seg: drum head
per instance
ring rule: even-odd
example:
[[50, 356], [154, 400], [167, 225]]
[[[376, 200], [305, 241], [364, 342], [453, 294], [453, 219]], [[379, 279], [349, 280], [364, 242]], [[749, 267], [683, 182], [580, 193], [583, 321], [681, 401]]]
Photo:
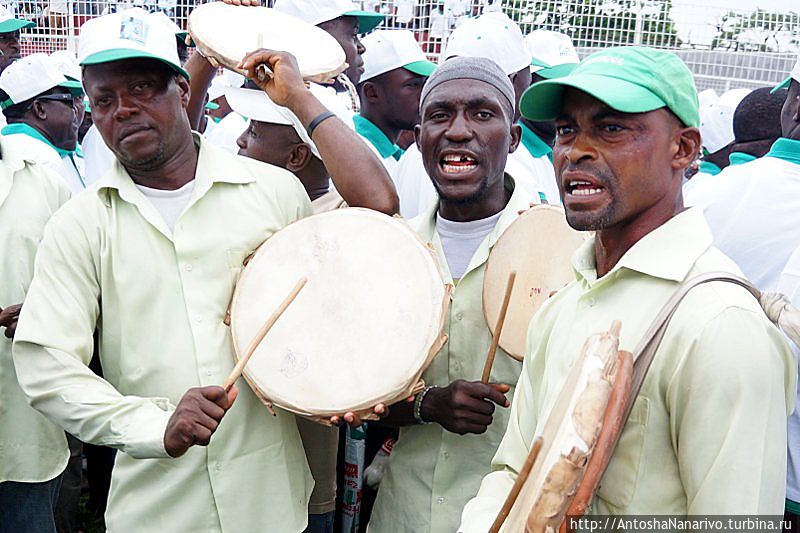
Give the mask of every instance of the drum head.
[[559, 289], [574, 279], [571, 263], [571, 258], [576, 249], [586, 240], [587, 234], [573, 229], [568, 225], [562, 208], [542, 203], [533, 207], [521, 215], [505, 231], [492, 248], [485, 271], [483, 294], [484, 314], [490, 329], [494, 335], [510, 271], [516, 271], [517, 275], [499, 342], [499, 346], [517, 360], [523, 360], [529, 323], [542, 304], [547, 300], [551, 292]]
[[323, 30], [282, 12], [264, 7], [246, 7], [229, 5], [219, 1], [198, 6], [189, 14], [188, 31], [198, 49], [204, 56], [215, 59], [224, 67], [243, 73], [236, 67], [246, 54], [261, 48], [290, 52], [295, 56], [301, 73], [306, 80], [323, 81], [334, 77], [345, 69], [345, 54], [338, 42], [329, 34]]
[[257, 251], [240, 276], [231, 306], [231, 325], [236, 357], [240, 358], [262, 325], [304, 275], [309, 282], [261, 342], [243, 373], [258, 395], [295, 414], [322, 418], [350, 411], [371, 410], [377, 403], [397, 400], [410, 393], [440, 345], [448, 293], [432, 253], [403, 221], [366, 209], [349, 208], [320, 214], [295, 222], [273, 235]]

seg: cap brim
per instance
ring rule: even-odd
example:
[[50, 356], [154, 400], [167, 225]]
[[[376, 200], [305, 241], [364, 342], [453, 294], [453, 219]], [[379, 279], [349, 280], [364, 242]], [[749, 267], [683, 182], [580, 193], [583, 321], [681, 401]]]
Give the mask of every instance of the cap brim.
[[357, 10], [345, 12], [342, 16], [354, 16], [358, 21], [359, 29], [359, 33], [365, 33], [370, 31], [380, 24], [386, 17], [384, 14]]
[[423, 76], [430, 76], [434, 72], [437, 67], [435, 63], [425, 60], [423, 61], [418, 61], [406, 64], [403, 68], [415, 74]]
[[606, 104], [613, 109], [625, 113], [643, 113], [666, 107], [666, 103], [653, 93], [635, 84], [616, 78], [587, 74], [578, 74], [556, 79], [541, 81], [530, 86], [523, 95], [520, 101], [520, 111], [524, 117], [533, 120], [545, 121], [555, 119], [562, 110], [563, 93], [565, 88], [573, 88], [583, 91]]
[[288, 126], [293, 126], [292, 120], [281, 112], [263, 91], [254, 89], [227, 87], [224, 94], [228, 103], [232, 110], [255, 121]]
[[534, 72], [540, 76], [547, 79], [552, 79], [562, 77], [572, 73], [578, 65], [577, 63], [567, 63], [558, 65], [551, 67], [543, 67]]
[[788, 89], [791, 84], [791, 82], [793, 78], [790, 76], [785, 79], [782, 83], [775, 87], [770, 91], [770, 95], [782, 89]]
[[9, 33], [13, 32], [18, 31], [24, 28], [35, 27], [36, 25], [34, 22], [21, 19], [9, 19], [0, 23], [0, 33]]
[[189, 80], [189, 73], [181, 67], [163, 58], [150, 53], [139, 50], [119, 48], [107, 50], [90, 55], [83, 59], [80, 63], [83, 66], [100, 64], [129, 59], [134, 59], [141, 58], [158, 60], [172, 68], [177, 73]]
[[84, 91], [81, 82], [72, 80], [69, 80], [58, 84], [58, 87], [60, 87], [68, 89], [70, 93], [74, 96], [79, 96], [84, 94]]

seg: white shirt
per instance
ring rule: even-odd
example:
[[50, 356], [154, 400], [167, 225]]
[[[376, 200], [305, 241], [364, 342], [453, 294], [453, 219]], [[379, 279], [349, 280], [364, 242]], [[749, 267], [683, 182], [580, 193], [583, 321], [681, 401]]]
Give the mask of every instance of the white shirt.
[[396, 13], [396, 18], [398, 22], [406, 24], [413, 18], [415, 5], [416, 4], [415, 0], [396, 0], [395, 5], [397, 10]]
[[[749, 280], [762, 290], [774, 290], [790, 255], [800, 246], [800, 231], [797, 226], [800, 221], [800, 165], [768, 155], [754, 161], [726, 169], [724, 180], [714, 180], [713, 199], [703, 207], [705, 216], [714, 236], [714, 243], [723, 252], [734, 260]], [[693, 205], [697, 203], [693, 192], [687, 199], [687, 204]]]
[[115, 162], [115, 157], [113, 153], [105, 143], [94, 123], [87, 131], [82, 143], [82, 148], [84, 155], [85, 176], [88, 183], [94, 183], [100, 180], [109, 170]]
[[175, 225], [178, 219], [185, 209], [191, 199], [195, 185], [195, 181], [193, 180], [178, 189], [172, 190], [155, 189], [135, 184], [142, 193], [153, 205], [162, 217], [171, 231], [174, 231]]
[[465, 273], [474, 254], [485, 238], [494, 228], [503, 212], [501, 211], [487, 218], [472, 221], [462, 222], [448, 220], [444, 218], [437, 212], [436, 219], [436, 230], [440, 237], [444, 254], [453, 279], [460, 279]]
[[[788, 420], [787, 429], [788, 436], [787, 451], [787, 492], [786, 497], [794, 502], [800, 502], [800, 409], [796, 402], [794, 411]], [[795, 307], [800, 307], [800, 247], [790, 257], [779, 279], [777, 291], [785, 295]], [[790, 343], [796, 355], [800, 352], [796, 345]]]
[[[539, 157], [534, 157], [521, 142], [517, 149], [509, 155], [506, 167], [508, 171], [510, 166], [512, 175], [519, 175], [528, 176], [528, 180], [523, 185], [528, 191], [537, 193], [542, 192], [545, 196], [548, 203], [555, 205], [561, 205], [560, 194], [556, 180], [554, 168], [551, 159], [546, 155]], [[522, 170], [514, 172], [514, 167], [519, 165]]]
[[[400, 213], [405, 219], [410, 219], [425, 211], [438, 199], [438, 195], [424, 167], [421, 154], [416, 144], [412, 144], [400, 159], [392, 174], [392, 178], [396, 185], [400, 201]], [[527, 197], [539, 204], [541, 197], [540, 192], [544, 192], [549, 203], [559, 204], [559, 198], [551, 163], [549, 167], [550, 177], [548, 182], [546, 166], [536, 162], [529, 166], [519, 161], [523, 156], [510, 157], [506, 164], [506, 172], [514, 177], [516, 186], [524, 188]], [[543, 186], [552, 181], [551, 189], [555, 187], [555, 194], [551, 200], [551, 195], [542, 190]], [[541, 168], [541, 173], [533, 174], [530, 169]], [[529, 159], [533, 158], [528, 154]]]
[[34, 161], [58, 174], [69, 188], [72, 195], [82, 192], [86, 186], [86, 180], [83, 174], [84, 170], [84, 160], [75, 154], [62, 156], [51, 146], [47, 143], [23, 133], [16, 133], [4, 136], [20, 156]]

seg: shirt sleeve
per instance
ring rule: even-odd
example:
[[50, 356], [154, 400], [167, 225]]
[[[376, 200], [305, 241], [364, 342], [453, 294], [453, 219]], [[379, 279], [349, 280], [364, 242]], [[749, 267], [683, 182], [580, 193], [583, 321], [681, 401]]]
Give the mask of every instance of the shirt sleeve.
[[77, 220], [62, 210], [54, 216], [48, 224], [36, 258], [34, 278], [25, 300], [13, 346], [13, 359], [19, 383], [31, 406], [59, 425], [85, 442], [114, 447], [136, 458], [168, 458], [163, 441], [166, 425], [174, 409], [166, 398], [146, 398], [122, 395], [109, 383], [92, 372], [88, 367], [93, 351], [93, 335], [99, 314], [99, 298], [98, 267], [92, 253], [93, 247]]
[[727, 514], [754, 515], [782, 515], [784, 508], [786, 465], [786, 431], [787, 417], [793, 409], [796, 390], [796, 361], [779, 331], [754, 312], [730, 306], [706, 324], [695, 338], [683, 361], [678, 366], [666, 390], [666, 399], [670, 414], [670, 431], [678, 459], [681, 480], [685, 490], [689, 515]]

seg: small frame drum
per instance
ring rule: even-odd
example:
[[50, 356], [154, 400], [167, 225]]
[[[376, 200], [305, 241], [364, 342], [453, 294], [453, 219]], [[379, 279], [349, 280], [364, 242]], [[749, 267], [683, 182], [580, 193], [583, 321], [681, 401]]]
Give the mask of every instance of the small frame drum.
[[449, 301], [450, 285], [445, 285], [432, 252], [401, 219], [390, 217], [368, 209], [348, 208], [315, 215], [286, 226], [263, 243], [245, 266], [236, 286], [229, 313], [237, 361], [270, 315], [300, 279], [306, 276], [307, 284], [266, 335], [244, 369], [245, 379], [264, 402], [323, 423], [329, 423], [329, 417], [351, 411], [366, 419], [374, 418], [373, 407], [380, 403], [393, 403], [409, 396], [419, 387], [421, 375], [444, 342], [443, 326]]
[[515, 359], [523, 361], [528, 327], [534, 315], [553, 291], [557, 291], [574, 279], [571, 263], [571, 256], [589, 235], [575, 230], [568, 225], [562, 208], [546, 204], [535, 206], [521, 214], [503, 233], [492, 248], [485, 270], [483, 292], [483, 305], [485, 318], [493, 335], [496, 327], [510, 271], [517, 271], [516, 279], [498, 345]]
[[245, 75], [237, 66], [245, 55], [260, 48], [289, 52], [295, 56], [302, 76], [308, 81], [323, 82], [333, 79], [346, 69], [345, 53], [336, 40], [325, 31], [280, 11], [264, 7], [250, 7], [229, 5], [222, 2], [213, 2], [197, 6], [190, 14], [188, 20], [188, 33], [198, 49], [214, 66], [222, 66]]

